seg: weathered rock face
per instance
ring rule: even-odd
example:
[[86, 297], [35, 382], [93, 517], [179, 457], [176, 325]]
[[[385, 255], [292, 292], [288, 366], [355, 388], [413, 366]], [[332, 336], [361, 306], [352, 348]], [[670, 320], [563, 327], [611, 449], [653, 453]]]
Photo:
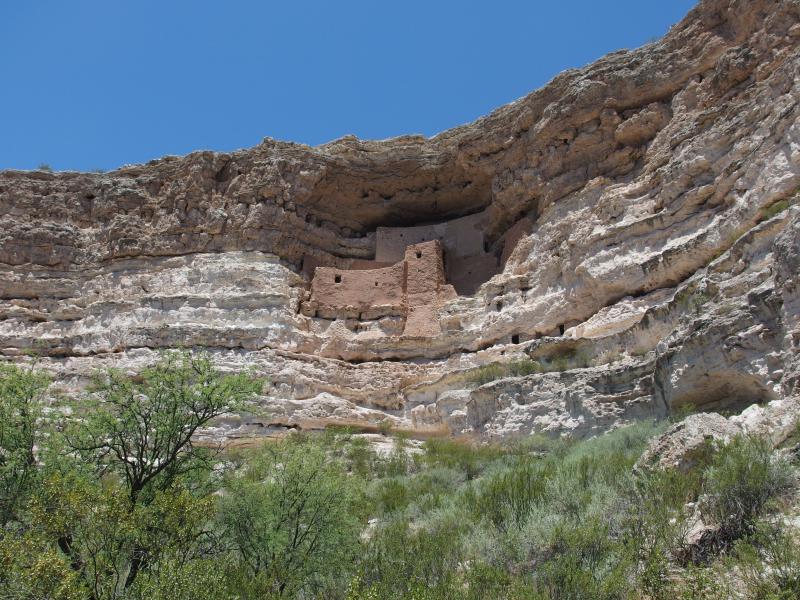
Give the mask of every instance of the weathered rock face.
[[[135, 372], [161, 349], [184, 346], [208, 349], [223, 368], [252, 367], [271, 379], [262, 401], [265, 416], [232, 418], [221, 424], [217, 435], [246, 435], [288, 425], [317, 428], [333, 422], [373, 426], [383, 420], [414, 431], [503, 436], [537, 431], [589, 435], [637, 418], [664, 415], [679, 404], [731, 408], [800, 394], [800, 72], [800, 6], [795, 0], [704, 0], [659, 42], [612, 54], [580, 70], [568, 70], [541, 89], [471, 124], [428, 138], [411, 136], [374, 143], [348, 137], [316, 148], [267, 140], [255, 148], [227, 154], [200, 152], [100, 174], [4, 171], [0, 175], [0, 353], [14, 361], [35, 349], [65, 392], [81, 389], [92, 370], [114, 365]], [[303, 309], [325, 298], [312, 297], [313, 264], [335, 270], [391, 268], [398, 256], [378, 256], [380, 233], [406, 227], [444, 246], [443, 282], [415, 309], [334, 314]], [[488, 363], [514, 361], [528, 354], [539, 372], [476, 385], [469, 371]], [[479, 222], [483, 249], [460, 239], [463, 222]]]

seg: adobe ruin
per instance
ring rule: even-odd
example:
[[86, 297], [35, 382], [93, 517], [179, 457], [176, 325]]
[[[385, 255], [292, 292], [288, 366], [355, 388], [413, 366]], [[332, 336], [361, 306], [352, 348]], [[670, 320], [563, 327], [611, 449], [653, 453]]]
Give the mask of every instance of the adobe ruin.
[[500, 252], [502, 245], [493, 248], [484, 233], [488, 227], [488, 213], [484, 211], [444, 222], [404, 227], [377, 227], [374, 235], [375, 251], [373, 260], [352, 260], [332, 266], [320, 264], [311, 257], [304, 257], [304, 270], [311, 278], [310, 294], [300, 309], [306, 316], [329, 319], [353, 319], [364, 321], [395, 317], [403, 319], [402, 336], [432, 336], [441, 332], [436, 312], [441, 304], [458, 296], [474, 294], [480, 285], [499, 272], [508, 251]]

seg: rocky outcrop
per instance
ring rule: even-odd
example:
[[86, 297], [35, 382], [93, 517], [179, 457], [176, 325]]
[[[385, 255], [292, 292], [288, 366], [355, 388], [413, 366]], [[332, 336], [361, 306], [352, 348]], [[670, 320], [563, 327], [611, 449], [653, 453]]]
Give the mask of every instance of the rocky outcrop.
[[738, 435], [753, 435], [769, 441], [776, 449], [797, 433], [800, 422], [800, 397], [790, 397], [770, 402], [762, 406], [753, 404], [739, 414], [727, 418], [717, 413], [701, 413], [688, 416], [651, 441], [648, 447], [636, 464], [636, 469], [676, 469], [685, 474], [699, 462], [709, 459], [717, 444], [725, 444]]
[[716, 413], [699, 413], [688, 417], [671, 427], [663, 434], [652, 441], [635, 466], [639, 469], [674, 469], [682, 473], [687, 473], [694, 467], [708, 460], [713, 452], [715, 444], [725, 444], [738, 435], [743, 433], [741, 427], [737, 424]]
[[[95, 369], [113, 365], [135, 372], [162, 349], [184, 346], [206, 349], [224, 369], [252, 368], [271, 379], [259, 416], [231, 418], [218, 433], [227, 437], [268, 432], [287, 426], [319, 427], [336, 422], [372, 427], [385, 420], [404, 430], [496, 436], [524, 435], [534, 431], [587, 436], [638, 418], [665, 415], [682, 404], [735, 410], [797, 394], [800, 377], [800, 208], [796, 205], [800, 178], [800, 6], [794, 0], [704, 0], [661, 40], [632, 51], [617, 51], [584, 68], [563, 73], [541, 89], [473, 123], [427, 138], [412, 136], [371, 143], [349, 137], [316, 147], [266, 140], [255, 148], [229, 153], [199, 152], [101, 173], [0, 172], [0, 354], [21, 362], [33, 350], [66, 394], [80, 390]], [[408, 310], [338, 314], [303, 310], [313, 302], [313, 266], [350, 270], [376, 267], [380, 230], [457, 231], [443, 223], [480, 221], [482, 248], [465, 251], [443, 232], [445, 282], [461, 293], [422, 301], [416, 327], [407, 330]], [[478, 385], [475, 373], [491, 364], [509, 365], [524, 358], [536, 366], [519, 374], [498, 371], [497, 379]], [[474, 259], [481, 277], [462, 277]], [[448, 247], [464, 267], [448, 266]]]

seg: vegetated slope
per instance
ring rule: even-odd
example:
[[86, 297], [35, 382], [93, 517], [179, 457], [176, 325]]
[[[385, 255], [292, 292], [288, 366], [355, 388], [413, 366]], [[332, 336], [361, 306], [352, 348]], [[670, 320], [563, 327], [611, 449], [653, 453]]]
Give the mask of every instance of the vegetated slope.
[[794, 437], [777, 449], [769, 437], [743, 435], [740, 428], [768, 424], [767, 434], [776, 433], [774, 408], [753, 407], [727, 421], [717, 414], [695, 414], [672, 423], [645, 421], [587, 440], [537, 437], [489, 443], [433, 438], [425, 442], [331, 428], [324, 433], [293, 432], [256, 448], [230, 449], [220, 454], [191, 442], [191, 432], [218, 413], [248, 404], [263, 382], [246, 374], [222, 376], [209, 359], [173, 352], [135, 379], [119, 372], [98, 378], [92, 402], [65, 416], [44, 409], [48, 378], [35, 370], [0, 365], [0, 452], [0, 597], [66, 600], [272, 598], [390, 599], [651, 600], [672, 598], [795, 599], [800, 591], [800, 545], [797, 540], [799, 424], [784, 424]]
[[[255, 148], [229, 153], [198, 152], [98, 174], [4, 171], [0, 181], [0, 353], [14, 361], [35, 350], [66, 393], [81, 389], [94, 369], [115, 365], [134, 372], [153, 361], [157, 350], [182, 346], [208, 349], [216, 363], [231, 370], [252, 367], [272, 382], [262, 399], [263, 415], [230, 419], [208, 435], [236, 437], [287, 426], [313, 428], [335, 423], [374, 427], [382, 422], [418, 432], [508, 436], [540, 431], [587, 436], [639, 418], [665, 415], [680, 404], [740, 408], [754, 402], [797, 396], [800, 376], [800, 294], [798, 284], [800, 153], [800, 6], [793, 0], [704, 0], [661, 40], [635, 50], [615, 52], [582, 69], [565, 71], [543, 88], [475, 122], [426, 139], [417, 135], [372, 143], [348, 137], [315, 148], [267, 139]], [[375, 257], [376, 229], [440, 222], [486, 210], [487, 253], [495, 253], [503, 268], [472, 295], [458, 297], [435, 308], [442, 334], [429, 338], [403, 336], [393, 319], [319, 319], [300, 312], [310, 284], [304, 260], [343, 266]]]

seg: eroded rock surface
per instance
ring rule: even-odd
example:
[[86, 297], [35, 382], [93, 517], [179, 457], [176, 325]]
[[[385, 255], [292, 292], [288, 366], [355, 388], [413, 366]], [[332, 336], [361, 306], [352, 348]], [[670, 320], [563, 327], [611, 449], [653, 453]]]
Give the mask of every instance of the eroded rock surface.
[[736, 423], [716, 413], [702, 413], [689, 416], [671, 427], [663, 434], [651, 442], [649, 446], [635, 466], [640, 469], [649, 469], [656, 468], [677, 470], [686, 474], [695, 466], [709, 459], [718, 444], [725, 444], [738, 435], [743, 433], [742, 428]]
[[[33, 349], [65, 393], [81, 390], [93, 370], [114, 365], [135, 373], [162, 349], [184, 346], [207, 349], [224, 369], [252, 368], [270, 378], [261, 416], [230, 418], [216, 434], [231, 437], [271, 432], [286, 426], [319, 427], [335, 422], [373, 427], [386, 420], [400, 429], [502, 437], [540, 431], [584, 437], [642, 417], [663, 416], [686, 402], [705, 409], [737, 409], [798, 394], [800, 382], [800, 207], [800, 6], [795, 0], [704, 0], [661, 40], [632, 51], [617, 51], [584, 68], [564, 72], [541, 89], [477, 121], [430, 138], [411, 136], [372, 143], [349, 137], [316, 147], [267, 140], [252, 149], [228, 153], [200, 152], [101, 173], [0, 172], [0, 354], [20, 362]], [[395, 245], [379, 245], [382, 232], [409, 228], [444, 247], [443, 281], [411, 311], [406, 299], [396, 310], [325, 311], [325, 298], [313, 297], [314, 266], [348, 273], [398, 264]], [[491, 363], [510, 363], [526, 356], [536, 361], [537, 371], [476, 385], [474, 370]], [[480, 223], [478, 231], [450, 223]]]

